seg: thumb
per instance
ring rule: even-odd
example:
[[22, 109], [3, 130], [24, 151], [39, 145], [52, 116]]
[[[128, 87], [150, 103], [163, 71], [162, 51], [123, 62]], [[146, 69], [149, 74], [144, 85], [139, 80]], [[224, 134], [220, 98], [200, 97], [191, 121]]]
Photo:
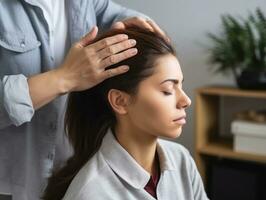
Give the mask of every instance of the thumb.
[[94, 26], [91, 31], [87, 34], [79, 41], [80, 45], [84, 47], [90, 44], [91, 44], [92, 41], [96, 38], [98, 31], [98, 27], [96, 26]]

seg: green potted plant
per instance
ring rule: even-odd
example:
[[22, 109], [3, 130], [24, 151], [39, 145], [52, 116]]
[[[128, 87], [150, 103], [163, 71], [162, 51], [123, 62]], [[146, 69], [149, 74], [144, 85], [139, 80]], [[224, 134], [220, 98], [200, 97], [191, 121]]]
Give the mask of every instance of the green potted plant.
[[213, 43], [213, 46], [208, 49], [210, 54], [209, 61], [216, 68], [216, 72], [221, 72], [225, 73], [231, 71], [233, 74], [237, 84], [240, 88], [247, 89], [266, 89], [266, 18], [260, 9], [257, 9], [255, 14], [250, 14], [247, 19], [242, 19], [238, 20], [230, 15], [222, 15], [222, 27], [223, 29], [222, 34], [216, 35], [208, 32], [208, 36]]

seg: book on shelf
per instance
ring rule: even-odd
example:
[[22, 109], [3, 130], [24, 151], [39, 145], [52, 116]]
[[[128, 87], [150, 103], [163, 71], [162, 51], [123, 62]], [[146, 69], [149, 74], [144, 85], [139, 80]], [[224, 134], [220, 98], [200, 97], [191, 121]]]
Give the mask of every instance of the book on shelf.
[[255, 154], [262, 155], [266, 155], [266, 123], [262, 123], [246, 121], [236, 119], [238, 120], [234, 120], [231, 124], [231, 132], [233, 133], [234, 137], [234, 150], [238, 152], [242, 152]]

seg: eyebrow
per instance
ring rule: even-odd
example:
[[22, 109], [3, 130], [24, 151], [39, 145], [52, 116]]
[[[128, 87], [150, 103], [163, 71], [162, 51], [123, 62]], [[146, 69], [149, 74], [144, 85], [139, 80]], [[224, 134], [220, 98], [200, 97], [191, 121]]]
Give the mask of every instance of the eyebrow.
[[[163, 81], [160, 83], [160, 85], [164, 83], [169, 81], [175, 84], [178, 84], [179, 82], [179, 80], [177, 79], [167, 79]], [[184, 79], [182, 79], [182, 84], [184, 81]]]

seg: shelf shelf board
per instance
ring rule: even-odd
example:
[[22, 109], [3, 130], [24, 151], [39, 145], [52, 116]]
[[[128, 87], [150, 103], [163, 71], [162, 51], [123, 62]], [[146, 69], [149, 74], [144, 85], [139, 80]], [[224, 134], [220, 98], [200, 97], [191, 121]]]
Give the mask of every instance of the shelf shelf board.
[[218, 141], [216, 142], [212, 142], [208, 144], [201, 148], [197, 149], [199, 153], [206, 155], [219, 157], [232, 159], [239, 160], [252, 161], [262, 163], [266, 163], [266, 156], [253, 154], [236, 152], [233, 149], [233, 147], [232, 142]]
[[210, 87], [205, 87], [197, 89], [197, 91], [201, 94], [213, 95], [226, 96], [242, 97], [259, 98], [265, 98], [266, 100], [266, 89], [265, 91], [261, 90], [246, 90], [230, 87], [220, 87], [208, 86]]

